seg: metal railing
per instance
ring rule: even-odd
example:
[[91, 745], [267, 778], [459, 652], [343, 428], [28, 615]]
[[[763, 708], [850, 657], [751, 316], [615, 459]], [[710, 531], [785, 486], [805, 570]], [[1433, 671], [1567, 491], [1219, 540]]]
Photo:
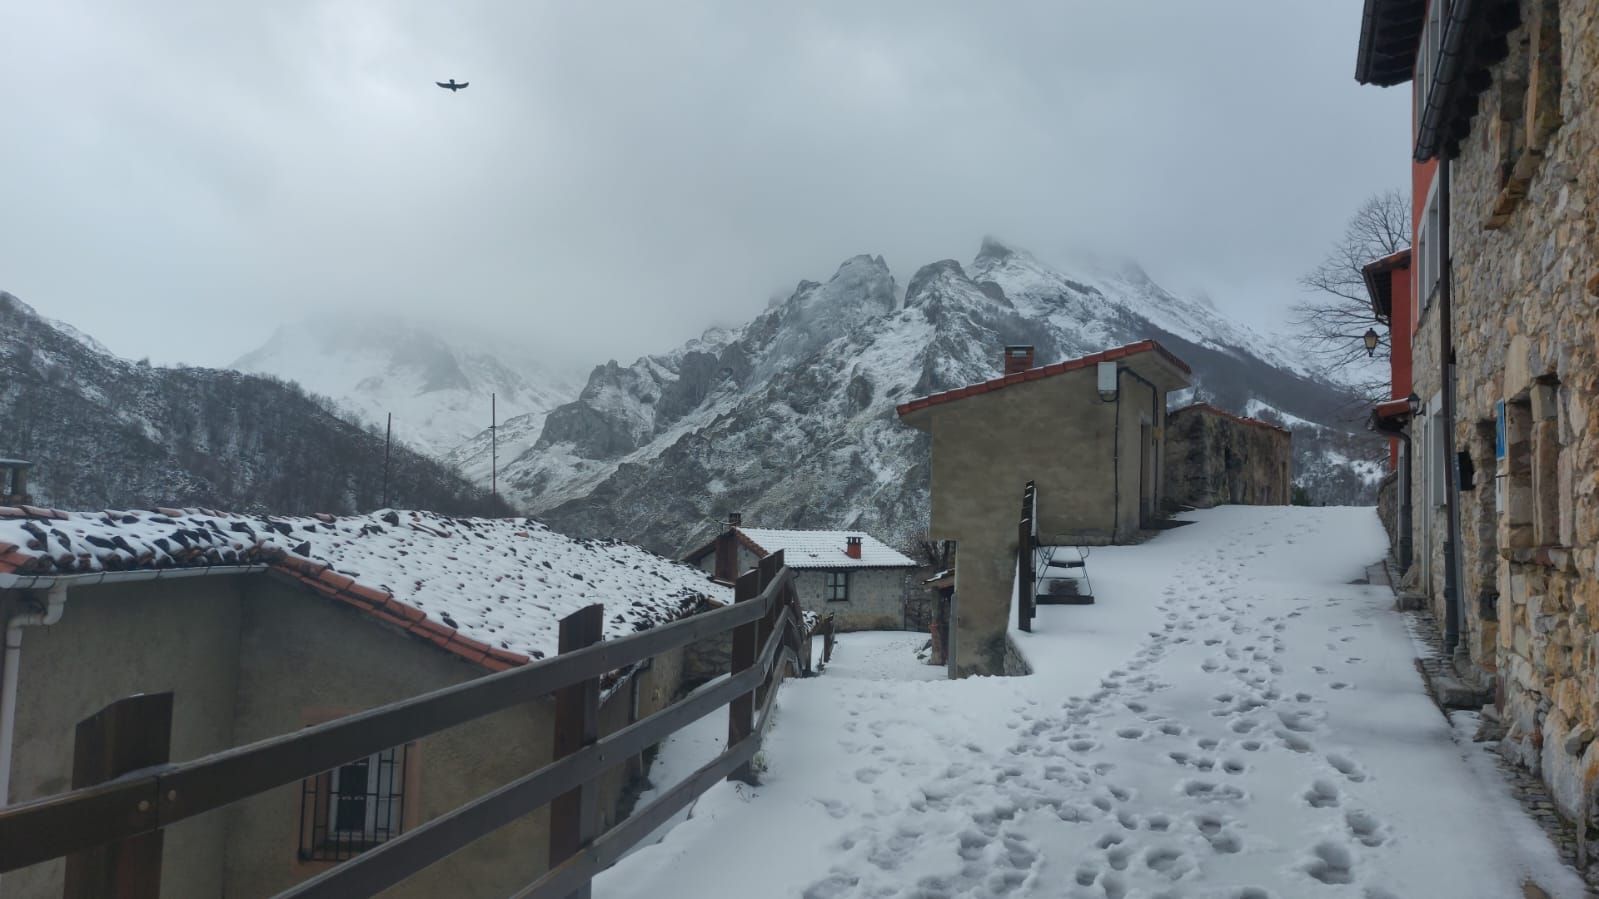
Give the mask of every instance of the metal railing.
[[[341, 765], [552, 694], [557, 703], [556, 760], [278, 894], [280, 898], [369, 896], [398, 883], [474, 841], [552, 802], [550, 870], [516, 895], [520, 897], [586, 896], [589, 880], [721, 778], [751, 779], [750, 762], [758, 751], [784, 671], [799, 672], [802, 622], [792, 574], [778, 551], [737, 580], [734, 604], [614, 640], [599, 642], [602, 606], [591, 606], [562, 620], [562, 654], [329, 722], [188, 761], [138, 769], [96, 785], [0, 809], [0, 874], [56, 858], [78, 856], [157, 832], [177, 822], [321, 774]], [[731, 631], [734, 655], [730, 677], [700, 687], [681, 700], [602, 738], [596, 732], [600, 676], [677, 648]], [[598, 779], [611, 769], [721, 706], [729, 706], [729, 744], [718, 757], [611, 828], [598, 833]]]

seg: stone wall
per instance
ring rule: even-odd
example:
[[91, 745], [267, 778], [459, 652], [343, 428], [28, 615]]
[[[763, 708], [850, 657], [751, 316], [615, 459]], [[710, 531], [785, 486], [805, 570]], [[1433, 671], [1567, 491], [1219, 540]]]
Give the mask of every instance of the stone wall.
[[826, 597], [827, 571], [822, 569], [796, 570], [795, 586], [803, 609], [821, 616], [833, 615], [838, 631], [869, 630], [900, 630], [904, 628], [904, 605], [910, 569], [849, 569], [848, 600], [830, 602]]
[[1290, 432], [1264, 422], [1243, 418], [1204, 404], [1194, 404], [1167, 415], [1165, 461], [1168, 498], [1172, 503], [1202, 508], [1225, 504], [1286, 505], [1290, 501], [1292, 453]]
[[1391, 472], [1381, 480], [1378, 489], [1378, 515], [1389, 538], [1390, 556], [1397, 558], [1398, 533], [1396, 529], [1398, 525], [1397, 517], [1400, 498], [1398, 472]]
[[1006, 676], [1025, 676], [1033, 673], [1029, 663], [1016, 644], [1011, 636], [1007, 634], [1005, 640], [1005, 649], [1002, 673]]
[[[1453, 169], [1451, 216], [1459, 402], [1455, 442], [1470, 451], [1478, 472], [1477, 487], [1462, 494], [1466, 608], [1483, 613], [1470, 648], [1482, 666], [1496, 670], [1508, 729], [1507, 748], [1548, 782], [1563, 813], [1592, 828], [1599, 780], [1599, 700], [1599, 420], [1599, 275], [1599, 0], [1522, 0], [1522, 25], [1510, 35], [1511, 55], [1497, 66]], [[1501, 402], [1507, 445], [1504, 458], [1495, 459], [1493, 435]]]

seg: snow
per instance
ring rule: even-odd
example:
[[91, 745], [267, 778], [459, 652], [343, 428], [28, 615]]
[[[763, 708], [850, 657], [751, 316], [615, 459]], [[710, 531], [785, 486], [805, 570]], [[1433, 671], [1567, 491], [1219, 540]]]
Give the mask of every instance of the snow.
[[1356, 459], [1334, 449], [1326, 448], [1321, 454], [1326, 463], [1331, 466], [1350, 470], [1365, 483], [1374, 485], [1380, 482], [1387, 473], [1385, 462], [1367, 459]]
[[692, 817], [596, 880], [596, 897], [891, 896], [1000, 896], [1386, 899], [1441, 896], [1492, 899], [1519, 896], [1525, 878], [1559, 899], [1585, 896], [1584, 887], [1513, 799], [1483, 746], [1470, 743], [1465, 723], [1451, 725], [1425, 695], [1413, 665], [1411, 639], [1387, 589], [1355, 583], [1386, 546], [1371, 508], [1225, 507], [1189, 515], [1196, 523], [1137, 546], [1096, 549], [1089, 561], [1097, 605], [1040, 607], [1034, 633], [1014, 635], [1036, 672], [1028, 677], [931, 681], [840, 676], [851, 667], [844, 634], [834, 666], [820, 677], [784, 684], [760, 787], [721, 784], [701, 798]]
[[[487, 485], [492, 393], [501, 425], [529, 415], [498, 448], [501, 465], [535, 441], [547, 411], [576, 397], [579, 387], [569, 375], [532, 360], [531, 354], [478, 335], [456, 334], [437, 326], [425, 327], [388, 318], [377, 320], [348, 316], [330, 316], [279, 327], [262, 346], [235, 361], [232, 367], [245, 373], [266, 374], [299, 383], [304, 389], [328, 398], [350, 418], [382, 430], [392, 412], [394, 438], [434, 456], [474, 470], [468, 473]], [[469, 457], [462, 451], [481, 443], [481, 452]], [[482, 456], [481, 472], [476, 471], [477, 454]]]
[[[611, 640], [698, 611], [702, 597], [730, 603], [732, 591], [709, 580], [703, 572], [624, 542], [568, 538], [533, 520], [449, 518], [428, 512], [387, 510], [359, 516], [258, 517], [192, 510], [160, 512], [70, 512], [62, 519], [0, 518], [0, 543], [16, 544], [24, 556], [69, 561], [65, 574], [121, 569], [262, 563], [289, 556], [324, 563], [362, 585], [386, 592], [438, 622], [484, 644], [537, 659], [557, 653], [559, 619], [598, 601], [606, 605], [604, 636]], [[34, 573], [55, 573], [47, 566]]]
[[837, 636], [831, 661], [825, 671], [824, 677], [872, 681], [927, 681], [944, 680], [948, 677], [944, 667], [925, 664], [917, 658], [917, 652], [929, 642], [929, 634], [916, 632], [865, 631], [844, 633]]
[[1283, 411], [1257, 398], [1252, 398], [1246, 403], [1244, 415], [1282, 425], [1292, 430], [1323, 430], [1325, 426]]
[[[831, 530], [786, 530], [739, 527], [739, 531], [769, 554], [784, 550], [786, 564], [797, 569], [828, 569], [894, 567], [916, 567], [917, 563], [873, 537], [861, 531]], [[846, 540], [852, 537], [861, 539], [861, 553], [858, 559], [845, 554]]]

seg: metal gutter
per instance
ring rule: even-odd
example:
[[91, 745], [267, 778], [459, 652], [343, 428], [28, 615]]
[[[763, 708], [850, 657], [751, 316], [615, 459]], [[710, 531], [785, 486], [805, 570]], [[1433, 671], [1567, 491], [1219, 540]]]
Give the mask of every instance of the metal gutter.
[[1427, 95], [1428, 99], [1417, 130], [1417, 139], [1413, 155], [1416, 162], [1424, 162], [1438, 156], [1441, 148], [1440, 134], [1444, 112], [1450, 99], [1451, 89], [1459, 78], [1468, 23], [1476, 8], [1475, 0], [1454, 0], [1440, 45], [1439, 62]]
[[59, 583], [71, 586], [90, 586], [106, 583], [123, 583], [196, 577], [256, 573], [268, 570], [271, 566], [265, 562], [243, 565], [223, 565], [154, 569], [107, 570], [92, 572], [61, 574], [24, 575], [13, 573], [0, 573], [0, 590], [23, 590], [48, 589]]

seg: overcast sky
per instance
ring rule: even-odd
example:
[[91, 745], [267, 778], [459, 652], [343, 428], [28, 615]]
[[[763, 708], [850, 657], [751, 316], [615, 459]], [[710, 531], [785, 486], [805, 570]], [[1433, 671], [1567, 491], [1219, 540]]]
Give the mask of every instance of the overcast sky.
[[[1353, 82], [1360, 0], [1117, 0], [1113, 2], [587, 2], [141, 0], [138, 4], [52, 0], [0, 9], [0, 288], [84, 329], [125, 356], [222, 365], [263, 341], [275, 325], [338, 307], [455, 319], [594, 361], [668, 349], [713, 323], [742, 322], [803, 277], [822, 281], [850, 254], [883, 253], [902, 285], [920, 265], [949, 256], [968, 263], [987, 232], [1046, 257], [1075, 248], [1130, 254], [1171, 289], [1206, 291], [1225, 311], [1280, 328], [1299, 274], [1314, 265], [1362, 198], [1408, 178], [1408, 94]], [[451, 77], [472, 83], [456, 95], [432, 86]]]

